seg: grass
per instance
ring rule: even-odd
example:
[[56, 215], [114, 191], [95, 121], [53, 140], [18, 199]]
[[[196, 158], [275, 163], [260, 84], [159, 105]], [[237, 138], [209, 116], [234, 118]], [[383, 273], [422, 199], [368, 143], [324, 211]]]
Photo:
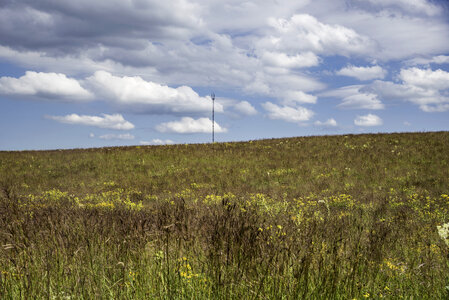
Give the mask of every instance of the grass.
[[150, 146], [54, 151], [0, 152], [0, 299], [38, 298], [65, 299], [93, 298], [134, 299], [160, 298], [165, 299], [379, 299], [445, 299], [449, 297], [449, 247], [437, 227], [449, 222], [449, 132], [310, 137], [199, 145]]

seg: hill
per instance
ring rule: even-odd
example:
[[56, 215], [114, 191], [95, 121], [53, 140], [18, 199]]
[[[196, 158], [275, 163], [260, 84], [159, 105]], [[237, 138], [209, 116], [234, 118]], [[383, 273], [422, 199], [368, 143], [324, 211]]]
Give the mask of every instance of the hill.
[[449, 132], [433, 132], [306, 137], [228, 143], [42, 151], [0, 152], [0, 182], [1, 192], [0, 221], [2, 250], [0, 256], [0, 295], [9, 298], [25, 297], [200, 298], [374, 298], [387, 297], [444, 298], [448, 296], [449, 276], [448, 245], [442, 225], [449, 221]]

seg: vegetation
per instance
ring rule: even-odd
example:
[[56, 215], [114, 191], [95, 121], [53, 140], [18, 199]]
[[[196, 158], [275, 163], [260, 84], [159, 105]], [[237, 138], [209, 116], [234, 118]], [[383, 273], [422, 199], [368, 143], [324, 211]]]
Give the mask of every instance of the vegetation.
[[160, 146], [150, 146], [54, 151], [0, 152], [0, 299], [38, 298], [59, 299], [152, 299], [323, 299], [443, 299], [449, 297], [449, 169], [449, 132], [382, 134], [291, 138], [232, 143]]

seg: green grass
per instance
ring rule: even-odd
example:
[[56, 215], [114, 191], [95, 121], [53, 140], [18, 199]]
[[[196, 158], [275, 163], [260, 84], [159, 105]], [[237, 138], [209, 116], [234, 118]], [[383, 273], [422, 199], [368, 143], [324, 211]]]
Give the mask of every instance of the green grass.
[[400, 299], [444, 299], [449, 297], [449, 250], [445, 240], [439, 236], [437, 226], [449, 222], [449, 132], [378, 134], [291, 138], [232, 143], [160, 146], [148, 146], [49, 151], [0, 152], [0, 299], [38, 298], [67, 299], [91, 298], [120, 299], [315, 299]]

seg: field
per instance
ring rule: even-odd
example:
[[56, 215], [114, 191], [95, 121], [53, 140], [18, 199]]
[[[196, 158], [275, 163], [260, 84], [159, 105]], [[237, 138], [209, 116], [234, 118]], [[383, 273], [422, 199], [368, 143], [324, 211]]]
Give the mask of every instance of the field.
[[380, 299], [447, 299], [449, 295], [449, 228], [443, 226], [449, 222], [449, 132], [380, 134], [290, 138], [243, 142], [187, 145], [150, 146], [54, 151], [0, 152], [0, 299], [46, 298], [51, 299]]

